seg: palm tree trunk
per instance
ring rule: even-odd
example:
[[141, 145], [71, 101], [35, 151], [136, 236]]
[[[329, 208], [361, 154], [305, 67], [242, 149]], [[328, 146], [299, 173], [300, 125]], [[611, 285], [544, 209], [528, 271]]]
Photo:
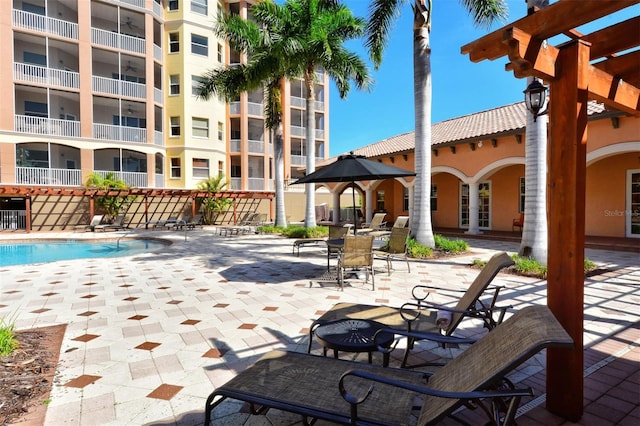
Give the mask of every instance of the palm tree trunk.
[[[305, 117], [306, 139], [306, 170], [307, 174], [311, 173], [315, 171], [315, 103], [314, 80], [314, 71], [310, 70], [305, 73], [305, 84], [307, 92], [306, 97], [306, 110]], [[316, 227], [315, 206], [315, 184], [311, 183], [305, 185], [306, 202], [305, 217], [305, 227], [308, 228]]]
[[416, 175], [415, 182], [414, 201], [410, 219], [411, 234], [420, 244], [430, 247], [436, 247], [432, 229], [430, 200], [431, 188], [431, 114], [432, 88], [430, 56], [431, 52], [430, 43], [430, 25], [428, 14], [420, 0], [416, 0], [414, 11], [414, 41], [413, 45], [414, 69], [415, 136], [415, 169]]
[[275, 194], [275, 225], [287, 227], [284, 196], [284, 152], [282, 132], [282, 123], [280, 123], [272, 130], [274, 150], [274, 164]]
[[[531, 113], [527, 111], [527, 118], [525, 142], [525, 184], [524, 223], [519, 255], [532, 257], [546, 266], [547, 260], [548, 240], [546, 179], [547, 169], [547, 135], [548, 119], [547, 115], [538, 116], [535, 122]], [[528, 8], [548, 6], [548, 0], [527, 0]], [[530, 76], [527, 80], [527, 86], [534, 79]]]

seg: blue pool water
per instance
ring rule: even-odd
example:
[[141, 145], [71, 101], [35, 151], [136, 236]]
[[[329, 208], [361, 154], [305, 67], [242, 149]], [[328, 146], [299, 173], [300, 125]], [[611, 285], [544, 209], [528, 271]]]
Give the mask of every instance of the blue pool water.
[[121, 240], [118, 245], [116, 240], [110, 241], [52, 241], [40, 242], [0, 243], [0, 266], [21, 265], [74, 259], [93, 258], [109, 258], [134, 255], [154, 251], [168, 244], [155, 240], [135, 239]]

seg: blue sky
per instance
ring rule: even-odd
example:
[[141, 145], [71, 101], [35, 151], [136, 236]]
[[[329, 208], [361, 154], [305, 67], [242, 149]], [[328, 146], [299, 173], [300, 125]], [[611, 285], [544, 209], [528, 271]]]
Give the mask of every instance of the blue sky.
[[[460, 53], [461, 46], [526, 15], [526, 0], [507, 0], [509, 8], [509, 19], [505, 22], [496, 24], [490, 29], [475, 27], [459, 0], [433, 0], [432, 29], [431, 33], [433, 94], [432, 115], [433, 123], [521, 101], [526, 84], [525, 80], [515, 78], [512, 72], [505, 72], [506, 58], [501, 58], [495, 61], [471, 62], [467, 56]], [[332, 156], [400, 134], [414, 130], [412, 39], [413, 33], [412, 29], [413, 15], [408, 1], [395, 23], [381, 66], [377, 71], [370, 70], [375, 83], [370, 92], [359, 92], [354, 87], [345, 100], [341, 100], [332, 81], [330, 84], [330, 155]], [[344, 0], [356, 16], [367, 17], [368, 0]], [[368, 60], [361, 41], [350, 41], [347, 46]], [[638, 7], [624, 12], [627, 18], [638, 14]], [[617, 23], [620, 18], [613, 17]]]

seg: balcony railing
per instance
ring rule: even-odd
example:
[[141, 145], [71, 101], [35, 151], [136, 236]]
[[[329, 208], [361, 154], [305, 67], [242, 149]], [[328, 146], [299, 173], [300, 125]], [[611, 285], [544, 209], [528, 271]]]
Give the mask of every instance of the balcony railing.
[[145, 0], [115, 0], [115, 3], [122, 3], [126, 5], [131, 5], [140, 8], [144, 9], [145, 7]]
[[264, 141], [254, 140], [248, 140], [248, 151], [252, 153], [259, 153], [264, 154]]
[[300, 155], [291, 155], [291, 164], [294, 165], [298, 166], [302, 166], [306, 165], [306, 156]]
[[163, 92], [161, 89], [157, 88], [154, 87], [154, 102], [162, 105], [164, 102]]
[[163, 54], [161, 46], [154, 44], [153, 47], [154, 55], [154, 59], [157, 61], [162, 63], [163, 61]]
[[155, 176], [155, 187], [158, 188], [163, 188], [164, 186], [164, 174], [160, 174], [156, 173]]
[[21, 115], [15, 115], [14, 120], [15, 132], [63, 136], [74, 137], [80, 137], [80, 122], [78, 121], [54, 119]]
[[251, 191], [256, 191], [264, 190], [264, 178], [248, 178], [248, 190]]
[[259, 116], [261, 117], [263, 114], [263, 105], [262, 103], [258, 103], [248, 102], [248, 112], [250, 115]]
[[71, 39], [78, 40], [78, 24], [29, 12], [13, 9], [13, 24], [18, 27], [46, 33]]
[[144, 84], [96, 76], [92, 76], [92, 87], [93, 91], [141, 99], [146, 99], [146, 85]]
[[14, 62], [14, 79], [26, 82], [47, 85], [53, 85], [62, 87], [79, 89], [79, 73], [40, 66], [16, 62]]
[[241, 108], [241, 103], [239, 102], [230, 102], [229, 105], [230, 110], [230, 114], [240, 114]]
[[112, 48], [125, 50], [137, 53], [145, 54], [146, 49], [145, 44], [145, 39], [96, 28], [91, 28], [91, 39], [92, 43]]
[[[290, 99], [291, 106], [302, 109], [306, 109], [306, 100], [307, 99], [294, 96], [291, 96]], [[324, 101], [315, 100], [314, 103], [314, 107], [316, 111], [323, 111], [324, 109]]]
[[155, 15], [161, 18], [163, 17], [163, 14], [162, 5], [154, 1], [153, 4], [153, 11]]
[[16, 184], [43, 185], [77, 186], [82, 186], [82, 181], [81, 170], [77, 169], [40, 168], [32, 167], [16, 167]]
[[26, 229], [26, 210], [0, 210], [0, 229], [6, 230], [7, 229], [17, 230], [20, 229]]
[[163, 146], [164, 146], [164, 135], [162, 131], [155, 130], [154, 133], [154, 145]]
[[111, 140], [115, 140], [133, 142], [146, 143], [147, 140], [146, 135], [146, 129], [122, 126], [94, 123], [93, 126], [93, 137], [96, 139]]
[[241, 186], [242, 178], [238, 177], [233, 177], [231, 178], [230, 179], [230, 190], [241, 190]]
[[108, 174], [114, 174], [115, 179], [124, 181], [129, 187], [139, 188], [143, 188], [148, 187], [148, 177], [146, 172], [132, 172], [110, 171], [95, 170], [95, 173], [105, 178], [106, 178]]
[[230, 142], [230, 152], [241, 152], [241, 140], [239, 139], [231, 139]]

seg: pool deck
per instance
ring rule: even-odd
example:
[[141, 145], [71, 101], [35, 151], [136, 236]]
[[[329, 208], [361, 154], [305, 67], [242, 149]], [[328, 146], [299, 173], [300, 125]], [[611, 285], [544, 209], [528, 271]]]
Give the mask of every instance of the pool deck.
[[[186, 232], [152, 231], [135, 234], [171, 240], [173, 244], [155, 252], [120, 258], [60, 261], [48, 264], [0, 267], [0, 317], [15, 315], [18, 330], [67, 323], [59, 362], [44, 425], [203, 425], [205, 399], [211, 392], [272, 348], [306, 352], [308, 328], [312, 320], [339, 301], [398, 306], [410, 299], [411, 286], [424, 283], [458, 289], [472, 281], [479, 271], [467, 267], [473, 259], [487, 259], [497, 251], [516, 252], [518, 242], [464, 237], [471, 246], [470, 252], [462, 256], [430, 261], [413, 261], [410, 274], [403, 262], [396, 262], [397, 270], [387, 277], [384, 261], [376, 262], [376, 291], [356, 280], [342, 291], [326, 283], [309, 282], [326, 272], [326, 253], [322, 245], [301, 248], [299, 257], [292, 253], [292, 240], [266, 235], [219, 236], [213, 227]], [[600, 273], [585, 278], [585, 413], [579, 425], [640, 424], [640, 256], [633, 252], [587, 249], [586, 256], [598, 264]], [[536, 397], [523, 401], [518, 420], [519, 425], [571, 424], [545, 410], [545, 355], [539, 354], [509, 376], [514, 383], [535, 388]], [[500, 273], [495, 282], [505, 286], [499, 302], [517, 307], [546, 303], [545, 281]], [[214, 425], [301, 425], [299, 417], [272, 410], [266, 416], [250, 417], [244, 404], [228, 400], [214, 412]], [[0, 240], [51, 238], [92, 239], [117, 238], [123, 233], [0, 233]], [[459, 333], [471, 336], [483, 333], [472, 320]], [[459, 413], [473, 424], [480, 422], [475, 411]], [[444, 356], [452, 354], [420, 342], [421, 347]], [[401, 351], [392, 353], [391, 365], [398, 365]], [[344, 358], [366, 359], [364, 355], [345, 354]], [[315, 343], [313, 353], [320, 354], [322, 349]], [[451, 300], [440, 295], [439, 303]]]

